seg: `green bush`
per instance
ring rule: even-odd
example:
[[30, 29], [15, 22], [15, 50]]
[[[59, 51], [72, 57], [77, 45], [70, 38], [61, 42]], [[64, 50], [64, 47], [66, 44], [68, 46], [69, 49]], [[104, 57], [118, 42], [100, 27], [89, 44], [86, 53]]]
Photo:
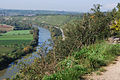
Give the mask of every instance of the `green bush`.
[[58, 71], [55, 73], [49, 76], [45, 75], [47, 76], [44, 76], [43, 80], [77, 80], [81, 78], [84, 74], [89, 73], [98, 69], [102, 66], [106, 66], [107, 65], [112, 61], [114, 60], [116, 56], [120, 54], [120, 44], [116, 44], [116, 45], [109, 44], [105, 42], [98, 42], [98, 43], [88, 46], [82, 48], [80, 51], [76, 52], [75, 52], [70, 56], [66, 58], [58, 63], [56, 68], [57, 68]]

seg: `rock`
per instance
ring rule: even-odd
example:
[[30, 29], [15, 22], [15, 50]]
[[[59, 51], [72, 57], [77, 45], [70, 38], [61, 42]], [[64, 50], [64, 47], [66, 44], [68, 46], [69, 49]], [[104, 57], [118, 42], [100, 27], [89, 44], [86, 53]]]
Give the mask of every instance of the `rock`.
[[115, 42], [114, 41], [114, 37], [110, 37], [109, 39], [108, 37], [108, 41], [111, 43]]
[[115, 41], [114, 41], [115, 44], [119, 42]]
[[109, 43], [111, 43], [115, 44], [120, 43], [120, 38], [118, 37], [112, 37], [108, 38]]
[[120, 39], [120, 38], [115, 38], [114, 41], [119, 41]]

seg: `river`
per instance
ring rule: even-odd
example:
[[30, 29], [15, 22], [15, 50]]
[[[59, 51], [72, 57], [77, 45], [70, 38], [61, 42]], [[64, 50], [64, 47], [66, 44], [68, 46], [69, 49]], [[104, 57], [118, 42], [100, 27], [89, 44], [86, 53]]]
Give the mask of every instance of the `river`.
[[[10, 64], [9, 63], [9, 67], [7, 69], [0, 71], [0, 80], [7, 78], [11, 78], [10, 79], [14, 77], [15, 77], [15, 76], [19, 71], [22, 65], [20, 63], [28, 64], [29, 65], [33, 62], [35, 58], [40, 57], [37, 53], [38, 51], [39, 53], [39, 49], [44, 43], [49, 44], [51, 43], [47, 40], [51, 39], [51, 35], [50, 31], [44, 28], [38, 27], [39, 31], [38, 47], [37, 45], [36, 49], [36, 52], [31, 53], [33, 54], [27, 55], [18, 60], [17, 59], [17, 63], [13, 62]], [[50, 45], [45, 45], [46, 48], [47, 46], [49, 51], [52, 47], [48, 46]]]

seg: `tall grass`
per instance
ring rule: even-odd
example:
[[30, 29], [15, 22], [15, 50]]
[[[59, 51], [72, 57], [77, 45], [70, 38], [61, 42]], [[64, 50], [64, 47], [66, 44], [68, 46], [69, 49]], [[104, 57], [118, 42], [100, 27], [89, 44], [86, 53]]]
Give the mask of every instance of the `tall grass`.
[[101, 42], [103, 43], [98, 43], [82, 48], [80, 51], [76, 52], [75, 52], [70, 56], [58, 63], [56, 68], [58, 71], [56, 73], [49, 76], [48, 75], [44, 76], [43, 80], [79, 80], [82, 76], [83, 75], [89, 73], [98, 69], [102, 66], [106, 66], [107, 65], [117, 57], [120, 53], [120, 44], [114, 44], [116, 45], [109, 44], [105, 42]]

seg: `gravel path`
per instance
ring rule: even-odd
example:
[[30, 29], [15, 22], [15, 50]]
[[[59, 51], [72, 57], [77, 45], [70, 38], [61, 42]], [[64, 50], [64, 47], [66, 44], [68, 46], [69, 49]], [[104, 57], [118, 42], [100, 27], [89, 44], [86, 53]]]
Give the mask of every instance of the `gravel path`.
[[116, 61], [112, 62], [115, 64], [111, 64], [108, 66], [103, 68], [107, 71], [101, 73], [101, 75], [97, 75], [95, 72], [91, 75], [85, 77], [86, 79], [87, 80], [120, 80], [120, 56], [119, 56]]

